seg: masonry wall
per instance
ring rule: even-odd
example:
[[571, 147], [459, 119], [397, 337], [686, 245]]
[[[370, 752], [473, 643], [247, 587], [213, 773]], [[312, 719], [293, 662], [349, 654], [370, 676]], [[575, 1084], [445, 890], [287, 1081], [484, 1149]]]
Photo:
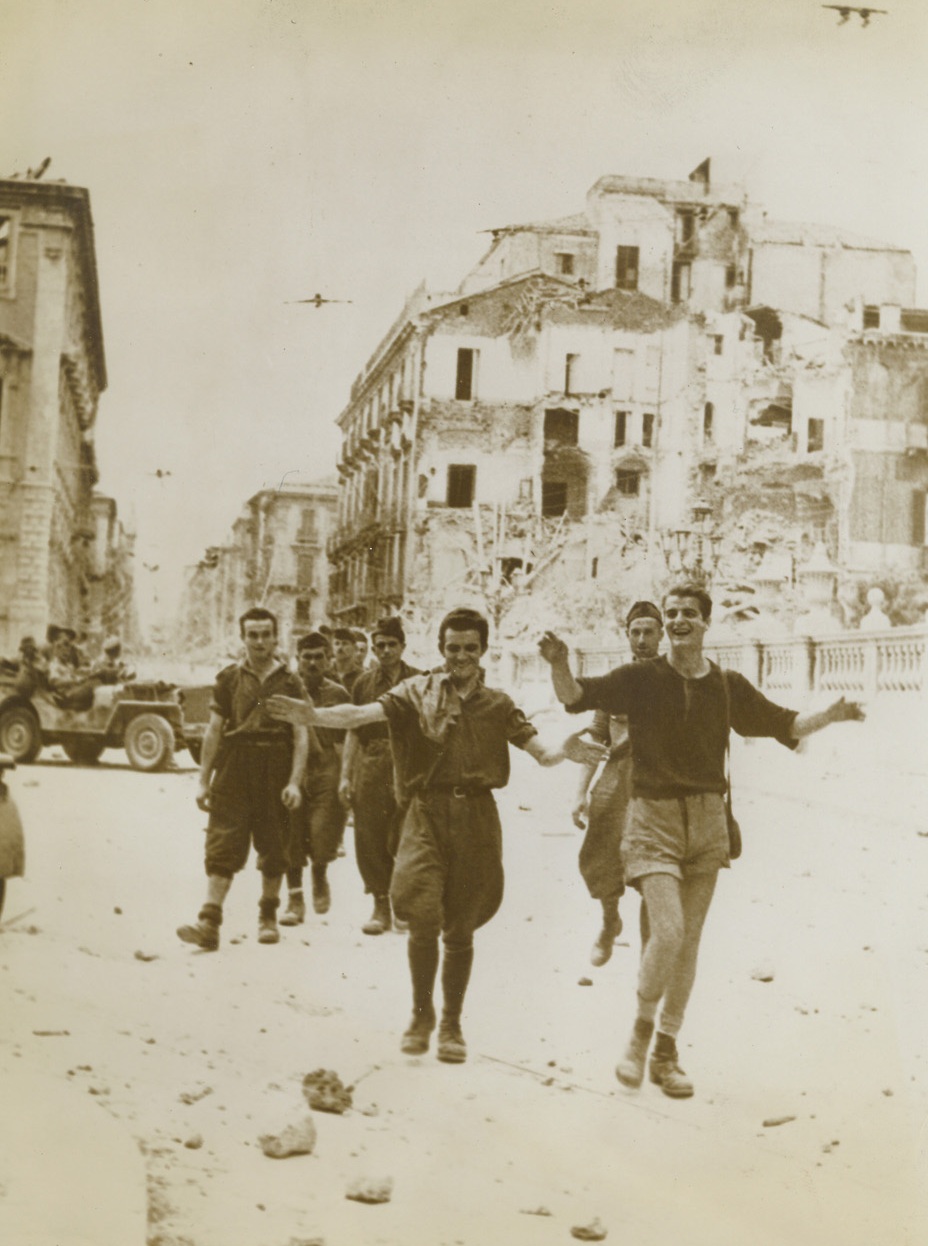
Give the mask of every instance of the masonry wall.
[[899, 337], [886, 339], [865, 339], [851, 347], [852, 386], [848, 430], [854, 472], [849, 519], [849, 558], [854, 566], [877, 567], [880, 563], [909, 568], [922, 567], [925, 545], [925, 514], [928, 466], [928, 347], [916, 338]]
[[847, 317], [847, 304], [859, 296], [868, 304], [894, 303], [911, 307], [915, 300], [915, 266], [911, 256], [905, 252], [859, 249], [846, 247], [828, 248], [809, 245], [760, 242], [752, 246], [750, 299], [753, 304], [765, 304], [781, 310], [802, 314], [829, 324], [844, 323]]
[[92, 447], [84, 444], [85, 431], [93, 426], [101, 380], [88, 307], [88, 269], [94, 262], [80, 214], [88, 211], [83, 193], [49, 186], [35, 190], [4, 182], [0, 187], [0, 213], [13, 216], [14, 234], [9, 279], [0, 293], [0, 350], [0, 376], [5, 384], [0, 435], [0, 650], [13, 651], [24, 633], [42, 635], [48, 622], [68, 622], [79, 629], [88, 626], [90, 603], [86, 574], [94, 540], [89, 518], [90, 498], [96, 476]]
[[633, 195], [612, 195], [590, 203], [599, 237], [596, 282], [597, 290], [616, 286], [616, 255], [618, 246], [637, 246], [639, 250], [638, 290], [662, 302], [668, 297], [674, 238], [673, 215], [655, 200]]

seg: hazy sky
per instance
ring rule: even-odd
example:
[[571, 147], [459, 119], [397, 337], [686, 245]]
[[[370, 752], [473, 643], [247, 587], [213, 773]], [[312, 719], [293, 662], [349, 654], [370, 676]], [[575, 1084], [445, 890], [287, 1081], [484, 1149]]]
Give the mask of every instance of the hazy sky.
[[[710, 155], [716, 180], [739, 180], [774, 216], [832, 223], [912, 248], [921, 271], [928, 271], [928, 7], [923, 0], [886, 0], [891, 14], [845, 24], [813, 0], [374, 0], [6, 0], [0, 55], [0, 175], [54, 160], [46, 176], [89, 187], [94, 215], [109, 382], [97, 419], [100, 484], [137, 523], [140, 559], [163, 570], [137, 573], [141, 592], [170, 597], [172, 569], [197, 560], [206, 545], [222, 541], [245, 498], [294, 471], [312, 478], [333, 473], [338, 440], [335, 424], [354, 377], [420, 279], [452, 289], [489, 243], [478, 231], [502, 224], [580, 211], [589, 185], [606, 172], [681, 177]], [[285, 304], [317, 292], [353, 303], [318, 309]]]

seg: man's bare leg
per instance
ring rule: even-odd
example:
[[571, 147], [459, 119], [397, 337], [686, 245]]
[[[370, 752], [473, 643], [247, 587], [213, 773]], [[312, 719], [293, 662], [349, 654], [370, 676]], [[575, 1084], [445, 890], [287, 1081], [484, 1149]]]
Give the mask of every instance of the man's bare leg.
[[672, 1098], [685, 1098], [693, 1095], [693, 1084], [679, 1066], [676, 1041], [695, 979], [701, 935], [714, 892], [717, 874], [716, 870], [708, 874], [696, 875], [684, 880], [681, 891], [684, 926], [683, 939], [665, 992], [659, 1027], [649, 1069], [650, 1080], [660, 1086], [663, 1092]]
[[603, 910], [603, 921], [602, 928], [593, 946], [591, 954], [591, 963], [597, 967], [604, 965], [612, 956], [614, 942], [622, 931], [622, 920], [619, 914], [619, 897], [616, 893], [607, 897], [602, 898], [600, 902]]
[[695, 979], [701, 936], [714, 893], [717, 879], [717, 870], [709, 874], [694, 875], [683, 882], [681, 894], [684, 925], [683, 940], [666, 987], [660, 1021], [659, 1032], [675, 1038], [681, 1029], [686, 1008]]
[[643, 903], [647, 908], [649, 924], [649, 938], [643, 949], [638, 981], [638, 1010], [633, 1033], [623, 1058], [616, 1067], [616, 1076], [623, 1085], [634, 1089], [641, 1085], [648, 1048], [653, 1032], [657, 1009], [671, 979], [683, 939], [684, 923], [681, 881], [670, 874], [655, 873], [642, 877], [639, 882]]

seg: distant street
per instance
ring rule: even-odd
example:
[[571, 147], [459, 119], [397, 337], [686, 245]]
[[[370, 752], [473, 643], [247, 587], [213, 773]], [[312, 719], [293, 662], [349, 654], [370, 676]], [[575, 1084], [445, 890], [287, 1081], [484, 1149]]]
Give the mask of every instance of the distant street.
[[[500, 916], [476, 939], [477, 957], [463, 1022], [471, 1056], [461, 1068], [399, 1054], [399, 1038], [409, 1014], [404, 938], [359, 933], [369, 910], [350, 851], [332, 868], [332, 912], [284, 934], [277, 948], [256, 945], [258, 877], [252, 865], [233, 885], [218, 955], [199, 953], [177, 941], [174, 927], [195, 917], [201, 899], [204, 816], [194, 806], [195, 773], [184, 753], [179, 770], [155, 776], [132, 772], [120, 754], [92, 769], [48, 759], [16, 770], [10, 779], [26, 825], [28, 879], [10, 882], [0, 935], [0, 1076], [29, 1071], [66, 1083], [117, 1119], [143, 1147], [148, 1174], [149, 1246], [278, 1246], [319, 1241], [329, 1246], [539, 1246], [570, 1241], [570, 1228], [600, 1219], [611, 1243], [633, 1246], [912, 1246], [928, 1240], [924, 1177], [927, 1170], [928, 848], [924, 773], [899, 781], [835, 764], [836, 748], [792, 759], [768, 743], [735, 752], [745, 856], [722, 879], [705, 938], [699, 978], [681, 1043], [681, 1063], [696, 1083], [694, 1100], [674, 1103], [646, 1084], [636, 1096], [621, 1092], [612, 1071], [634, 1011], [638, 901], [623, 901], [626, 928], [609, 964], [595, 971], [588, 962], [598, 915], [575, 870], [579, 836], [569, 821], [575, 769], [540, 770], [520, 755], [502, 801], [508, 891]], [[258, 1138], [306, 1115], [301, 1078], [324, 1066], [355, 1087], [353, 1108], [343, 1116], [314, 1112], [317, 1139], [313, 1155], [272, 1161], [261, 1153]], [[358, 1177], [393, 1180], [392, 1201], [376, 1206], [345, 1200], [345, 1190]]]

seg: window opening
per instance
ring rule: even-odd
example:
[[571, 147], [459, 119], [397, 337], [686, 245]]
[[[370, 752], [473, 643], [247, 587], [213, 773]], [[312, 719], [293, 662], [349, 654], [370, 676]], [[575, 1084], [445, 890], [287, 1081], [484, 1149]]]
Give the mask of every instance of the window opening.
[[714, 406], [712, 402], [707, 402], [704, 407], [703, 422], [703, 436], [704, 442], [709, 443], [713, 441], [714, 431]]
[[640, 473], [629, 469], [617, 469], [615, 473], [615, 488], [617, 493], [623, 496], [638, 496], [640, 491]]
[[542, 484], [542, 517], [560, 517], [567, 511], [567, 497], [568, 487], [566, 481], [552, 481], [544, 480]]
[[457, 360], [455, 398], [461, 400], [469, 400], [474, 397], [476, 376], [476, 361], [477, 351], [469, 348], [459, 348], [457, 352]]
[[638, 289], [639, 268], [639, 246], [618, 246], [616, 256], [616, 287], [620, 289], [634, 291]]
[[572, 394], [575, 390], [577, 378], [579, 355], [575, 353], [568, 353], [565, 358], [564, 394]]
[[671, 279], [671, 302], [676, 303], [685, 301], [690, 296], [690, 287], [691, 267], [689, 263], [679, 261], [675, 261], [672, 266]]
[[467, 508], [473, 505], [475, 494], [476, 466], [472, 464], [453, 464], [448, 466], [446, 502], [447, 506], [453, 508]]
[[578, 446], [579, 413], [561, 408], [547, 409], [544, 414], [544, 438], [546, 445], [552, 441], [559, 446]]
[[807, 448], [809, 453], [814, 453], [824, 450], [824, 420], [819, 418], [811, 418], [808, 420], [807, 443]]

